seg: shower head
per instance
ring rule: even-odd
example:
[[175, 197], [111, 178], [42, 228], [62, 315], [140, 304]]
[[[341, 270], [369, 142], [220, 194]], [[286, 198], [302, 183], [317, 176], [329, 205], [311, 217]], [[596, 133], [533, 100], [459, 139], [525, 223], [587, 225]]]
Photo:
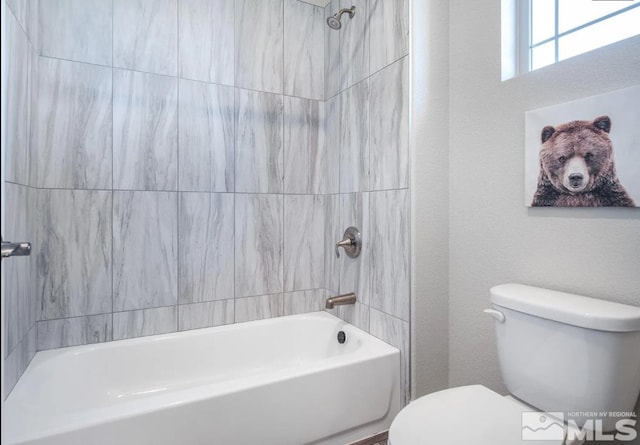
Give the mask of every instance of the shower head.
[[327, 22], [328, 26], [332, 29], [338, 30], [342, 27], [341, 20], [341, 16], [346, 13], [349, 13], [349, 18], [354, 18], [356, 6], [352, 6], [351, 8], [344, 8], [339, 11], [335, 14], [327, 18]]
[[327, 23], [330, 28], [337, 30], [341, 28], [341, 23], [340, 19], [335, 16], [331, 16], [327, 18]]

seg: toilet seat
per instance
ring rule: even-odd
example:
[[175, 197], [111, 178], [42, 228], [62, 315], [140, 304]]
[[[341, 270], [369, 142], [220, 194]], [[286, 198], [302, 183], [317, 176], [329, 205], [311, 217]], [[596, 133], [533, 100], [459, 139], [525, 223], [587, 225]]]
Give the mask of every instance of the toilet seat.
[[[522, 440], [522, 412], [536, 412], [537, 410], [517, 401], [500, 395], [481, 385], [471, 385], [444, 390], [420, 398], [409, 404], [396, 416], [389, 430], [389, 445], [459, 445], [463, 444], [486, 445], [561, 445], [565, 440]], [[560, 424], [556, 428], [563, 428]]]

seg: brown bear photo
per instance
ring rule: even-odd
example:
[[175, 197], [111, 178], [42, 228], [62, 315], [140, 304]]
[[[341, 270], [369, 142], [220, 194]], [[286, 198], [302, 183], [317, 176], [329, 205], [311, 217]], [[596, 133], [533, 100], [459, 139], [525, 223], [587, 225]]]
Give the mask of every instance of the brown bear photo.
[[635, 203], [618, 179], [614, 163], [614, 148], [609, 136], [612, 126], [612, 122], [609, 116], [601, 116], [591, 121], [576, 120], [556, 126], [545, 126], [541, 132], [540, 139], [542, 144], [539, 154], [540, 168], [537, 187], [531, 205], [535, 207], [547, 206], [560, 207], [635, 207]]
[[604, 207], [612, 210], [618, 208], [625, 213], [630, 209], [640, 209], [640, 106], [640, 84], [625, 88], [564, 102], [551, 104], [525, 112], [524, 169], [524, 202], [527, 207], [535, 207], [539, 213], [542, 208], [586, 208]]

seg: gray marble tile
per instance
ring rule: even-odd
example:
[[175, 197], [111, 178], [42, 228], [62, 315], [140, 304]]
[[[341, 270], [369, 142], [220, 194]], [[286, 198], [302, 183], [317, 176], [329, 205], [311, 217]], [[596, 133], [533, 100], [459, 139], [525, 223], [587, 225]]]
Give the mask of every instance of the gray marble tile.
[[113, 77], [114, 102], [113, 109], [114, 158], [113, 163], [114, 177], [113, 184], [115, 189], [156, 190], [177, 190], [177, 108], [178, 82], [176, 78], [123, 70], [114, 70]]
[[325, 155], [325, 149], [326, 145], [324, 141], [325, 130], [324, 126], [325, 112], [324, 103], [318, 101], [291, 97], [284, 97], [284, 158], [285, 162], [284, 189], [285, 193], [299, 193], [316, 194], [325, 193], [329, 185], [327, 176], [328, 170], [328, 160]]
[[406, 321], [409, 320], [410, 297], [409, 280], [410, 245], [409, 240], [409, 190], [394, 190], [392, 191], [372, 192], [370, 198], [370, 250], [371, 296], [370, 305], [374, 308]]
[[[342, 85], [340, 59], [341, 54], [340, 49], [340, 31], [331, 29], [327, 27], [325, 30], [325, 48], [324, 69], [325, 77], [324, 81], [325, 91], [325, 99], [328, 99], [336, 95], [341, 89]], [[332, 0], [325, 8], [325, 19], [336, 13], [340, 8], [340, 0]]]
[[3, 366], [5, 370], [4, 375], [4, 390], [3, 401], [8, 396], [28, 366], [37, 351], [36, 337], [37, 330], [35, 324], [24, 337], [14, 350], [10, 353], [6, 359], [3, 359]]
[[385, 342], [399, 349], [401, 353], [401, 386], [404, 396], [404, 404], [408, 403], [410, 399], [410, 356], [409, 323], [386, 314], [375, 309], [371, 308], [370, 313], [370, 333]]
[[115, 312], [113, 315], [113, 340], [118, 340], [137, 337], [168, 333], [177, 331], [177, 306], [169, 306], [167, 307], [162, 307], [123, 312]]
[[369, 76], [369, 32], [370, 28], [369, 7], [370, 0], [340, 0], [340, 7], [345, 8], [356, 7], [355, 15], [351, 20], [347, 15], [343, 15], [342, 20], [342, 27], [339, 31], [340, 35], [340, 68], [341, 88], [345, 89], [350, 87]]
[[69, 318], [45, 321], [39, 321], [37, 324], [37, 351], [46, 350], [79, 345], [99, 343], [112, 340], [112, 314], [102, 314], [83, 317]]
[[31, 242], [32, 247], [29, 262], [29, 266], [28, 274], [30, 277], [29, 283], [30, 307], [31, 312], [30, 317], [34, 324], [41, 316], [42, 299], [39, 291], [38, 268], [38, 260], [37, 253], [40, 249], [41, 240], [40, 239], [41, 235], [40, 231], [41, 223], [38, 218], [40, 196], [44, 191], [37, 189], [31, 187], [27, 189], [27, 198], [29, 202], [29, 207], [27, 211], [28, 219], [27, 223], [28, 231], [28, 236], [27, 241]]
[[234, 0], [179, 0], [179, 77], [234, 86]]
[[184, 80], [180, 80], [179, 89], [179, 173], [179, 189], [187, 191], [233, 192], [235, 186], [234, 159], [235, 127], [234, 88]]
[[[340, 194], [340, 210], [341, 230], [351, 226], [357, 227], [361, 231], [363, 243], [361, 253], [358, 258], [351, 258], [344, 254], [337, 262], [340, 273], [339, 294], [355, 292], [359, 301], [364, 304], [369, 304], [371, 292], [370, 287], [370, 257], [372, 239], [369, 221], [369, 211], [370, 193]], [[342, 233], [337, 236], [341, 237]]]
[[325, 27], [324, 8], [319, 7], [295, 0], [284, 0], [284, 93], [289, 95], [320, 100], [324, 99], [324, 45]]
[[234, 323], [234, 299], [216, 301], [183, 305], [178, 305], [178, 316], [179, 330], [186, 330], [204, 328]]
[[39, 153], [37, 146], [38, 142], [38, 129], [39, 85], [39, 75], [40, 57], [34, 47], [30, 45], [29, 58], [29, 105], [28, 116], [27, 116], [29, 128], [28, 141], [28, 147], [26, 151], [29, 155], [28, 167], [29, 175], [27, 179], [29, 185], [34, 186], [37, 184], [38, 180], [36, 176], [38, 173], [38, 158], [37, 154]]
[[45, 320], [106, 313], [112, 310], [112, 294], [111, 290], [112, 270], [112, 217], [111, 213], [112, 199], [110, 191], [63, 190], [39, 190], [38, 219], [41, 223], [37, 259], [39, 290], [42, 307], [41, 319]]
[[340, 144], [340, 193], [367, 191], [369, 186], [369, 117], [368, 112], [369, 90], [368, 79], [341, 93], [340, 128]]
[[178, 60], [178, 9], [176, 0], [113, 0], [113, 61], [114, 67], [167, 75], [176, 76]]
[[9, 9], [6, 11], [11, 13], [17, 21], [19, 25], [36, 48], [38, 48], [37, 43], [37, 30], [38, 0], [6, 0], [5, 3]]
[[284, 102], [284, 159], [285, 163], [284, 178], [284, 193], [301, 193], [314, 194], [337, 193], [339, 188], [339, 175], [338, 166], [339, 152], [336, 146], [325, 143], [325, 103], [313, 100], [285, 97]]
[[178, 301], [182, 304], [234, 298], [234, 194], [180, 193], [179, 200], [179, 232], [178, 255], [179, 296]]
[[90, 63], [111, 66], [112, 60], [112, 0], [58, 0], [54, 1], [39, 1], [39, 30], [41, 37], [41, 54], [45, 56]]
[[235, 64], [236, 86], [238, 87], [283, 94], [283, 89], [284, 40], [283, 17], [283, 0], [236, 0], [235, 19]]
[[283, 96], [247, 90], [236, 89], [236, 131], [235, 176], [236, 192], [261, 193], [281, 193], [283, 189]]
[[17, 21], [20, 27], [24, 30], [28, 29], [27, 28], [28, 16], [27, 18], [29, 4], [28, 0], [4, 0], [9, 10]]
[[367, 305], [357, 302], [353, 305], [347, 305], [337, 306], [335, 315], [341, 319], [353, 325], [366, 332], [369, 332], [370, 326], [370, 309]]
[[113, 277], [114, 307], [115, 312], [173, 305], [177, 304], [177, 193], [163, 192], [116, 192], [113, 197], [113, 211], [114, 227], [113, 231], [114, 271]]
[[325, 276], [324, 265], [324, 259], [327, 252], [327, 237], [326, 228], [328, 223], [327, 202], [333, 196], [321, 195], [285, 195], [284, 200], [284, 288], [286, 292], [290, 291], [311, 289], [324, 287]]
[[37, 136], [37, 186], [47, 188], [110, 189], [112, 182], [112, 69], [104, 67], [41, 57], [39, 65]]
[[329, 189], [331, 193], [335, 193], [340, 192], [340, 164], [342, 144], [341, 123], [341, 108], [343, 99], [341, 95], [337, 95], [327, 100], [324, 104], [325, 106], [325, 156], [329, 163], [327, 168], [329, 171], [327, 174], [330, 181]]
[[[3, 261], [3, 273], [4, 295], [5, 301], [3, 314], [5, 325], [5, 340], [4, 359], [10, 354], [31, 328], [35, 321], [35, 312], [33, 307], [36, 302], [32, 293], [36, 290], [31, 284], [35, 278], [32, 266], [35, 261], [33, 256], [17, 257], [9, 261]], [[31, 212], [33, 207], [31, 202], [32, 196], [31, 189], [27, 187], [10, 183], [5, 183], [5, 191], [4, 204], [6, 211], [5, 223], [2, 230], [4, 239], [16, 242], [30, 242], [34, 243], [35, 235], [32, 231], [31, 220], [35, 218]]]
[[7, 69], [6, 90], [6, 159], [5, 180], [25, 185], [29, 185], [30, 163], [29, 136], [29, 78], [30, 46], [27, 38], [22, 28], [10, 12], [6, 18], [8, 43], [7, 41], [8, 58], [11, 62]]
[[405, 188], [409, 185], [409, 73], [408, 58], [405, 57], [372, 76], [370, 80], [371, 87], [369, 109], [370, 123], [370, 189], [375, 190], [383, 190]]
[[337, 293], [339, 289], [341, 266], [340, 259], [345, 256], [341, 251], [340, 258], [335, 255], [335, 244], [343, 239], [344, 230], [348, 227], [341, 224], [341, 200], [339, 195], [330, 195], [326, 197], [325, 216], [324, 239], [323, 252], [324, 250], [324, 282], [323, 287], [333, 293]]
[[370, 30], [369, 34], [370, 38], [370, 47], [372, 50], [370, 56], [370, 73], [374, 73], [393, 62], [408, 54], [409, 48], [409, 0], [370, 0]]
[[235, 298], [235, 323], [278, 317], [284, 315], [283, 302], [283, 294], [272, 294], [242, 298]]
[[292, 315], [311, 312], [324, 311], [327, 298], [332, 296], [331, 292], [324, 289], [312, 289], [302, 291], [290, 292], [284, 293], [284, 315]]
[[259, 195], [235, 194], [235, 298], [273, 293], [283, 292], [283, 195]]
[[26, 3], [26, 28], [27, 34], [35, 50], [36, 50], [39, 55], [41, 51], [41, 42], [39, 20], [39, 0], [18, 0]]

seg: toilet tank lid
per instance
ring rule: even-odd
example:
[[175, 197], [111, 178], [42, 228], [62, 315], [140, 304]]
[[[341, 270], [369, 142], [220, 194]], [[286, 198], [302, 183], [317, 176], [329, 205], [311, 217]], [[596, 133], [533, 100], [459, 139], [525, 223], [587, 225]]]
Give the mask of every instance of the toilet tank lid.
[[510, 283], [491, 287], [491, 302], [495, 305], [547, 319], [576, 326], [603, 331], [620, 332], [640, 331], [640, 307], [632, 306], [568, 293], [519, 284]]

